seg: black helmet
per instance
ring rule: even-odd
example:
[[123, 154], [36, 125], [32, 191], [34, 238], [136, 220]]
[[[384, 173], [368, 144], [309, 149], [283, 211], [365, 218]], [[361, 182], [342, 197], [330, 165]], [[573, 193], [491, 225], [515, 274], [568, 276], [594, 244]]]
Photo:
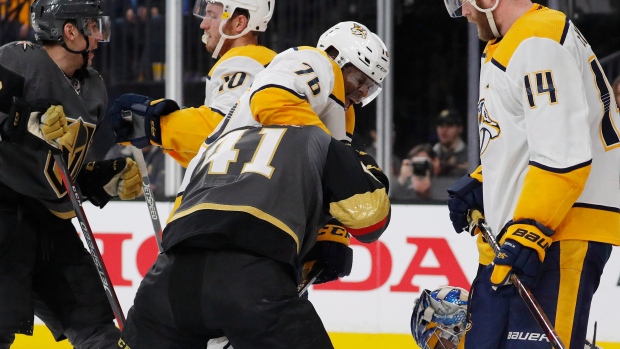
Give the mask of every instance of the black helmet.
[[63, 27], [68, 20], [73, 20], [82, 34], [89, 36], [94, 34], [88, 24], [92, 22], [98, 30], [97, 34], [101, 41], [108, 41], [110, 25], [109, 18], [104, 12], [101, 7], [100, 0], [35, 0], [31, 7], [31, 20], [35, 33], [36, 40], [43, 41], [54, 41], [58, 42], [62, 41], [63, 35]]

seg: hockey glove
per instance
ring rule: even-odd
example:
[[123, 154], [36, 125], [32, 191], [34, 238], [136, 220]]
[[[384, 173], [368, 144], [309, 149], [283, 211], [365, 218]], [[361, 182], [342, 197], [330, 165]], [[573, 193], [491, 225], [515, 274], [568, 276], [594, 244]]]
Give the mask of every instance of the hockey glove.
[[162, 145], [160, 122], [160, 118], [180, 109], [178, 105], [175, 101], [168, 99], [162, 99], [154, 100], [149, 97], [136, 94], [125, 94], [115, 100], [110, 112], [110, 117], [112, 126], [116, 136], [116, 143], [126, 144], [130, 143], [139, 148], [143, 148], [150, 145]]
[[319, 229], [316, 243], [304, 258], [302, 274], [302, 279], [307, 280], [309, 276], [314, 274], [319, 270], [323, 270], [314, 283], [318, 284], [336, 280], [340, 277], [348, 276], [351, 272], [353, 257], [353, 250], [349, 247], [350, 235], [342, 226], [338, 221], [332, 218], [325, 227]]
[[107, 160], [88, 163], [78, 177], [78, 183], [84, 196], [95, 205], [102, 208], [113, 197], [119, 196], [123, 200], [130, 200], [138, 196], [142, 193], [142, 177], [137, 165], [131, 158], [116, 158], [118, 159]]
[[528, 286], [534, 286], [538, 280], [539, 275], [542, 271], [541, 265], [544, 260], [546, 252], [552, 242], [552, 236], [555, 232], [535, 220], [529, 219], [508, 222], [500, 234], [499, 243], [501, 247], [499, 252], [495, 258], [491, 279], [491, 283], [496, 286], [500, 286], [506, 283], [511, 272], [518, 274], [524, 284]]
[[67, 142], [72, 136], [68, 129], [66, 116], [62, 107], [59, 102], [51, 100], [38, 100], [30, 104], [20, 99], [15, 98], [10, 109], [9, 117], [4, 123], [2, 129], [2, 136], [11, 142], [17, 144], [23, 144], [27, 139], [26, 134], [35, 136], [38, 140], [42, 140], [48, 145], [56, 149], [60, 149], [61, 145]]
[[383, 184], [387, 193], [389, 193], [389, 179], [381, 169], [372, 156], [362, 151], [356, 150], [357, 156], [360, 161], [365, 165], [367, 171], [371, 173], [377, 180]]
[[[450, 219], [456, 232], [460, 233], [471, 228], [475, 227], [475, 225], [470, 226], [468, 216], [470, 210], [476, 209], [483, 213], [483, 191], [482, 182], [475, 178], [470, 177], [470, 175], [465, 175], [455, 183], [447, 190], [449, 195], [448, 206], [450, 213]], [[476, 229], [469, 229], [471, 234], [475, 235]]]

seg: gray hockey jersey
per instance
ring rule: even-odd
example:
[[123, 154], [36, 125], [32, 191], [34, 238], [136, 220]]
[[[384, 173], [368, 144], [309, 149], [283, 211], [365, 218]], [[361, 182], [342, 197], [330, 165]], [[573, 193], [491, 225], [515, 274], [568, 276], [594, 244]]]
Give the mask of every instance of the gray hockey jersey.
[[[15, 42], [0, 47], [0, 65], [24, 78], [23, 99], [29, 102], [42, 99], [57, 100], [63, 107], [69, 124], [69, 128], [74, 137], [71, 146], [63, 151], [63, 156], [73, 179], [75, 180], [81, 168], [98, 123], [103, 119], [106, 110], [107, 94], [104, 83], [99, 73], [90, 68], [78, 78], [71, 81], [55, 63], [41, 46], [28, 42]], [[22, 194], [38, 199], [56, 215], [62, 218], [70, 218], [75, 215], [51, 153], [45, 150], [35, 150], [0, 140], [0, 166], [2, 173], [0, 181]], [[0, 122], [7, 118], [6, 114], [0, 113]], [[73, 86], [79, 82], [79, 88]]]
[[341, 222], [349, 232], [359, 240], [369, 242], [377, 240], [387, 225], [390, 207], [385, 186], [370, 173], [351, 147], [336, 140], [316, 126], [268, 126], [237, 129], [225, 134], [203, 152], [192, 173], [181, 203], [164, 232], [163, 245], [165, 251], [178, 244], [215, 248], [230, 246], [246, 249], [295, 266], [299, 259], [315, 244], [317, 231], [325, 222], [327, 212]]

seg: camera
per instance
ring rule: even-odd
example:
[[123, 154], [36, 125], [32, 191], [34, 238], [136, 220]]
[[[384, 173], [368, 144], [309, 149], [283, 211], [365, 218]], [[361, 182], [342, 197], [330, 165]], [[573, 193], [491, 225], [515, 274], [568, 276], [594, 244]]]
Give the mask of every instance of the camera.
[[417, 176], [425, 176], [428, 170], [431, 168], [431, 164], [429, 160], [425, 157], [414, 157], [411, 161], [411, 162], [413, 169], [413, 174]]

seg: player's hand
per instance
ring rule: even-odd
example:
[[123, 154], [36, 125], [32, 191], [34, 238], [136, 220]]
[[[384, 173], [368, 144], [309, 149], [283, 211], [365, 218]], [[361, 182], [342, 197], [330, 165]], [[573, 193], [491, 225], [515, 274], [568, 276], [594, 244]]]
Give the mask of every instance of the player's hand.
[[473, 236], [477, 230], [473, 229], [467, 229], [471, 227], [468, 216], [470, 210], [476, 209], [483, 213], [483, 191], [482, 182], [475, 178], [473, 178], [469, 175], [465, 175], [456, 182], [447, 190], [449, 195], [448, 206], [450, 213], [450, 219], [456, 232], [460, 233], [465, 230], [469, 230]]
[[536, 221], [531, 219], [522, 219], [524, 220], [511, 221], [507, 223], [500, 234], [500, 250], [494, 260], [494, 264], [490, 282], [496, 286], [505, 284], [511, 272], [515, 272], [520, 277], [522, 282], [529, 287], [535, 285], [542, 270], [541, 266], [544, 260], [546, 252], [552, 242], [552, 236], [555, 232]]
[[37, 100], [31, 103], [25, 101], [20, 99], [14, 99], [9, 113], [9, 117], [4, 123], [2, 133], [10, 141], [17, 144], [23, 144], [27, 133], [44, 142], [48, 145], [56, 149], [60, 149], [62, 145], [68, 143], [72, 136], [69, 130], [67, 120], [63, 108], [60, 103], [54, 100]]
[[119, 196], [122, 200], [130, 200], [138, 196], [142, 193], [142, 176], [136, 163], [130, 158], [118, 158], [116, 159], [92, 162], [88, 163], [78, 178], [78, 182], [83, 193], [91, 202], [97, 206], [102, 207], [113, 197]]
[[349, 247], [350, 235], [342, 226], [338, 221], [332, 218], [325, 227], [319, 229], [316, 243], [304, 258], [302, 274], [302, 279], [307, 280], [309, 276], [322, 269], [323, 270], [314, 283], [318, 284], [336, 280], [340, 277], [348, 276], [351, 272], [353, 257], [352, 249]]
[[149, 97], [136, 94], [125, 94], [115, 100], [113, 106], [110, 110], [110, 118], [112, 126], [116, 136], [116, 143], [126, 144], [130, 143], [139, 148], [143, 148], [150, 145], [161, 145], [162, 141], [161, 136], [160, 117], [167, 115], [175, 111], [180, 109], [178, 105], [175, 101], [168, 99], [161, 99], [155, 100]]

